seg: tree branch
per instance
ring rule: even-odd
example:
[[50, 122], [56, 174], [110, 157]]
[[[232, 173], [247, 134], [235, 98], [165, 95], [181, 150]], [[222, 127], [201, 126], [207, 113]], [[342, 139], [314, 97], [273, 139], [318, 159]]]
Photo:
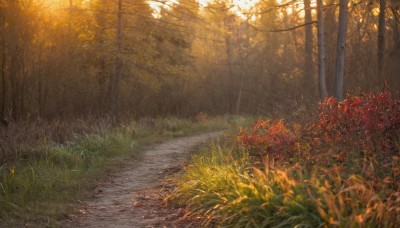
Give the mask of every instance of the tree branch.
[[253, 29], [259, 32], [285, 32], [294, 30], [304, 26], [312, 24], [316, 24], [318, 22], [316, 21], [313, 21], [306, 23], [292, 27], [283, 29], [266, 30], [261, 29], [256, 27], [257, 26], [250, 25]]

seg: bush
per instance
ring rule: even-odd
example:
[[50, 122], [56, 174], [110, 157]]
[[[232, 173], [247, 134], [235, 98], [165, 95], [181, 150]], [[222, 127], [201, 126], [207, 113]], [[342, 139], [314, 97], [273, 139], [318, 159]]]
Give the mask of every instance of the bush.
[[400, 101], [392, 98], [391, 94], [387, 92], [382, 92], [377, 95], [373, 93], [361, 96], [349, 96], [342, 103], [333, 98], [327, 98], [325, 103], [320, 104], [320, 112], [316, 119], [307, 130], [307, 136], [304, 140], [311, 145], [312, 150], [309, 162], [312, 164], [322, 164], [326, 167], [332, 167], [334, 163], [344, 172], [348, 174], [354, 173], [360, 175], [376, 188], [381, 188], [388, 187], [386, 183], [382, 183], [382, 179], [388, 182], [392, 182], [391, 186], [398, 189], [400, 178], [398, 166], [399, 153], [400, 119]]
[[253, 127], [251, 131], [249, 132], [242, 130], [237, 138], [240, 144], [245, 147], [249, 149], [253, 155], [257, 155], [261, 158], [263, 158], [267, 155], [275, 160], [279, 160], [283, 161], [289, 159], [293, 156], [295, 152], [295, 148], [296, 136], [292, 131], [285, 127], [283, 121], [279, 121], [273, 122], [266, 120], [260, 119]]
[[327, 98], [325, 102], [320, 104], [320, 112], [315, 116], [314, 120], [303, 128], [298, 124], [293, 130], [286, 127], [283, 121], [270, 121], [260, 119], [249, 131], [241, 130], [237, 138], [240, 145], [245, 148], [250, 150], [251, 155], [255, 155], [262, 159], [267, 156], [275, 160], [276, 164], [283, 165], [292, 164], [299, 161], [303, 166], [313, 167], [317, 165], [330, 169], [335, 163], [343, 172], [359, 174], [370, 180], [381, 179], [400, 181], [399, 171], [397, 167], [399, 157], [400, 115], [400, 101], [392, 98], [391, 93], [383, 92], [377, 95], [371, 94], [367, 96], [349, 96], [342, 103], [333, 98]]
[[[383, 92], [376, 95], [372, 93], [367, 96], [349, 96], [342, 103], [333, 98], [328, 98], [320, 106], [320, 111], [312, 122], [304, 127], [297, 125], [290, 130], [282, 121], [271, 121], [259, 119], [249, 131], [241, 129], [237, 139], [239, 143], [235, 149], [212, 148], [210, 153], [195, 158], [179, 183], [176, 192], [171, 196], [182, 205], [186, 205], [190, 215], [202, 218], [205, 224], [216, 223], [223, 226], [252, 227], [292, 226], [313, 227], [321, 226], [328, 227], [400, 227], [400, 157], [399, 148], [400, 126], [400, 101], [392, 98], [390, 93]], [[276, 161], [276, 165], [263, 161], [266, 156]], [[251, 160], [251, 156], [256, 156], [258, 161]]]
[[385, 157], [399, 151], [398, 142], [400, 131], [400, 101], [392, 98], [390, 93], [386, 92], [382, 92], [377, 95], [372, 93], [368, 96], [357, 96], [359, 97], [350, 96], [342, 102], [338, 102], [335, 98], [327, 98], [325, 102], [320, 104], [320, 115], [312, 126], [310, 130], [313, 131], [314, 136], [327, 143], [336, 144], [343, 144], [363, 150], [369, 157], [374, 153], [382, 153]]

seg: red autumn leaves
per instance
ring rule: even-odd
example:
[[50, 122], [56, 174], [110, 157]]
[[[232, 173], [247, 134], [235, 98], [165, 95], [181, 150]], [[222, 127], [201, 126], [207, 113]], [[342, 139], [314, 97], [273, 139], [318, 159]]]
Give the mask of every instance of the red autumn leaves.
[[[333, 155], [334, 157], [341, 154], [348, 154], [355, 150], [362, 151], [369, 156], [374, 156], [370, 153], [381, 153], [381, 155], [390, 156], [394, 155], [399, 152], [398, 138], [400, 134], [400, 101], [393, 98], [391, 94], [387, 92], [382, 92], [377, 95], [373, 93], [368, 95], [356, 96], [348, 96], [344, 101], [340, 102], [331, 97], [326, 99], [325, 102], [320, 104], [319, 112], [313, 122], [306, 125], [302, 130], [296, 129], [292, 130], [286, 127], [283, 121], [278, 121], [258, 120], [251, 130], [246, 131], [242, 129], [237, 139], [239, 143], [243, 146], [249, 149], [252, 154], [264, 157], [267, 155], [277, 160], [292, 158], [296, 152], [300, 152], [300, 145], [315, 151], [303, 151], [309, 153], [339, 153]], [[328, 149], [326, 148], [341, 148], [339, 149]], [[311, 156], [317, 158], [322, 156]], [[323, 146], [324, 150], [320, 150]]]

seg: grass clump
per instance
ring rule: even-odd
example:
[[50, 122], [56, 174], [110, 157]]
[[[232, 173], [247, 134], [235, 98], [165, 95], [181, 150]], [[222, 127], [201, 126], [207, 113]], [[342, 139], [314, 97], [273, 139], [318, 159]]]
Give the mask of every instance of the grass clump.
[[[298, 164], [279, 168], [266, 165], [261, 169], [254, 167], [248, 154], [244, 151], [232, 152], [232, 149], [223, 149], [213, 146], [208, 152], [194, 156], [191, 164], [179, 179], [177, 188], [170, 197], [171, 202], [187, 208], [187, 216], [201, 220], [203, 226], [242, 227], [317, 227], [321, 226], [346, 227], [397, 227], [400, 223], [400, 196], [399, 191], [386, 187], [385, 192], [375, 189], [362, 177], [354, 174], [345, 180], [337, 168], [335, 175], [325, 170], [318, 170], [308, 171]], [[237, 153], [233, 157], [232, 153]]]
[[305, 227], [313, 227], [321, 223], [322, 219], [317, 214], [316, 208], [306, 196], [307, 192], [304, 186], [299, 185], [299, 180], [290, 177], [286, 172], [276, 169], [260, 170], [252, 166], [247, 152], [211, 147], [208, 155], [202, 154], [194, 156], [192, 162], [179, 181], [177, 189], [169, 198], [174, 202], [186, 206], [189, 212], [188, 216], [200, 218], [205, 226], [217, 224], [226, 227], [255, 227], [290, 226], [301, 225]]

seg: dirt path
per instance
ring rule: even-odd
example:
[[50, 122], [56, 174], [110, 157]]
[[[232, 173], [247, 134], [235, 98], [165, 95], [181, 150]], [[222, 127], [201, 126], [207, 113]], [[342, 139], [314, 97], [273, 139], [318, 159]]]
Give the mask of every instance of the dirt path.
[[181, 165], [188, 157], [193, 149], [208, 140], [221, 134], [220, 132], [182, 138], [169, 141], [155, 146], [151, 149], [144, 152], [142, 158], [138, 161], [127, 161], [122, 165], [121, 172], [115, 172], [106, 183], [99, 184], [93, 197], [85, 202], [84, 202], [79, 214], [64, 226], [75, 227], [169, 227], [174, 226], [172, 222], [175, 212], [155, 206], [159, 203], [163, 179], [168, 175], [179, 170]]

